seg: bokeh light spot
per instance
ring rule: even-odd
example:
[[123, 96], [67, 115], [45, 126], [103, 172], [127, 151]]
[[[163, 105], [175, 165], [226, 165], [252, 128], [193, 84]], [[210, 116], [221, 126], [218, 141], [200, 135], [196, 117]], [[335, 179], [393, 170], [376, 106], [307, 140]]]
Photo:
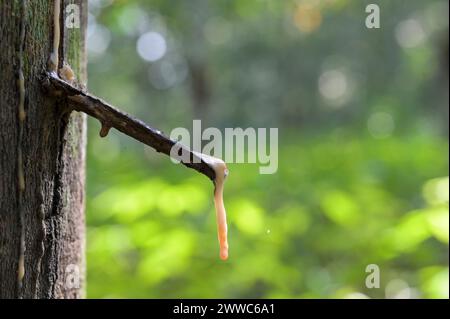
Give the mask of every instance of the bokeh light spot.
[[314, 31], [319, 28], [322, 22], [322, 15], [317, 5], [310, 3], [299, 3], [296, 8], [293, 19], [296, 26], [301, 32], [306, 33], [310, 33]]
[[111, 40], [111, 35], [109, 29], [100, 24], [93, 23], [89, 25], [87, 41], [87, 46], [89, 57], [98, 57], [104, 54], [108, 48]]
[[145, 60], [152, 62], [156, 61], [160, 59], [165, 55], [167, 48], [166, 41], [164, 37], [160, 33], [151, 31], [140, 36], [137, 42], [137, 51], [140, 57]]
[[412, 48], [422, 44], [426, 36], [423, 28], [419, 21], [415, 19], [409, 19], [399, 23], [395, 29], [395, 33], [396, 39], [399, 45], [405, 48]]
[[330, 70], [322, 73], [319, 78], [319, 90], [322, 96], [327, 99], [332, 100], [338, 99], [343, 97], [347, 91], [348, 85], [347, 78], [345, 74], [341, 71], [337, 70]]

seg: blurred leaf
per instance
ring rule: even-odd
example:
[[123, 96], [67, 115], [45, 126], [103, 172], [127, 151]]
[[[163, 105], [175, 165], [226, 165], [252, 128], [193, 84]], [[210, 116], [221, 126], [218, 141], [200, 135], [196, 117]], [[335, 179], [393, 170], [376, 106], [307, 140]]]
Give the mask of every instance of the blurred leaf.
[[324, 195], [321, 202], [321, 206], [326, 216], [336, 223], [342, 226], [352, 226], [358, 223], [360, 216], [360, 209], [355, 201], [347, 194], [341, 191], [331, 191]]
[[431, 233], [439, 240], [445, 243], [449, 244], [449, 211], [448, 206], [438, 207], [428, 209], [424, 213], [428, 222], [430, 229]]
[[435, 266], [433, 267], [428, 267], [421, 270], [420, 273], [422, 281], [422, 287], [425, 293], [427, 298], [432, 298], [449, 299], [449, 267], [441, 267]]
[[241, 199], [232, 200], [228, 206], [230, 214], [230, 220], [236, 224], [240, 231], [253, 235], [261, 234], [264, 230], [264, 212], [260, 206], [253, 202], [246, 199], [240, 198]]
[[427, 201], [431, 205], [437, 205], [449, 202], [449, 176], [444, 178], [438, 178], [430, 180], [426, 182], [423, 188], [423, 195]]

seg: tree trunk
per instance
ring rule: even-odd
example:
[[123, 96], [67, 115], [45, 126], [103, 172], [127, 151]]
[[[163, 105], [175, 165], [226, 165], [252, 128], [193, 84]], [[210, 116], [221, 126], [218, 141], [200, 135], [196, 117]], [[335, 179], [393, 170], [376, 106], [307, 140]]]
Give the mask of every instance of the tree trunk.
[[[41, 88], [40, 78], [47, 67], [48, 60], [52, 49], [54, 25], [53, 21], [54, 3], [48, 0], [1, 0], [0, 5], [0, 225], [0, 298], [79, 298], [84, 296], [85, 251], [84, 200], [86, 121], [82, 113], [65, 114], [63, 102], [47, 97]], [[61, 39], [59, 49], [59, 68], [65, 60], [73, 69], [79, 82], [86, 83], [85, 35], [87, 11], [87, 0], [62, 0], [60, 13]], [[64, 22], [69, 13], [65, 10], [68, 4], [78, 4], [80, 15], [80, 27], [68, 29]], [[25, 118], [21, 117], [21, 96], [25, 96], [24, 105]], [[24, 80], [25, 95], [18, 81], [22, 73]]]

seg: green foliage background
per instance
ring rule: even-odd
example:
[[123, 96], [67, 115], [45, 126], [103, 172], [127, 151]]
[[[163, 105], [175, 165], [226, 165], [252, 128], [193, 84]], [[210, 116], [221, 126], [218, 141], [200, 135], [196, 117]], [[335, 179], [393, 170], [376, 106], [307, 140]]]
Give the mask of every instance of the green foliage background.
[[[93, 298], [393, 298], [449, 298], [448, 246], [449, 242], [448, 115], [448, 7], [447, 1], [377, 1], [381, 9], [381, 29], [368, 29], [364, 26], [366, 1], [278, 1], [272, 0], [228, 1], [90, 0], [89, 47], [89, 87], [94, 93], [167, 133], [174, 127], [192, 127], [192, 118], [202, 119], [202, 127], [279, 127], [278, 172], [272, 175], [259, 175], [258, 164], [229, 164], [230, 175], [226, 183], [225, 196], [229, 225], [230, 259], [225, 262], [219, 260], [211, 182], [193, 171], [172, 163], [166, 157], [113, 130], [105, 140], [98, 136], [99, 124], [90, 119], [88, 148], [87, 237], [87, 296]], [[154, 63], [143, 60], [136, 51], [136, 40], [149, 30], [162, 34], [167, 41], [167, 53]], [[347, 96], [328, 101], [320, 91], [321, 75], [327, 70], [337, 70], [347, 78]], [[368, 264], [378, 264], [381, 272], [381, 286], [378, 290], [365, 288]]]

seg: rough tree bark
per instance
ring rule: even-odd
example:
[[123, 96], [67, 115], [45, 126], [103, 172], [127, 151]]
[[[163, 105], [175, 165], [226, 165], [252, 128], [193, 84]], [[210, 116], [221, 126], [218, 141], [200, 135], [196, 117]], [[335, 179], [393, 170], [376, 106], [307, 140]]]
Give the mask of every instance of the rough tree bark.
[[[84, 198], [86, 122], [84, 114], [76, 112], [64, 114], [61, 102], [51, 98], [42, 91], [40, 78], [46, 69], [53, 42], [53, 0], [1, 0], [0, 5], [0, 222], [0, 298], [78, 298], [84, 295], [83, 283], [85, 266], [84, 253], [85, 242], [84, 207]], [[80, 82], [86, 83], [85, 35], [87, 12], [87, 0], [62, 0], [60, 17], [61, 39], [59, 50], [59, 68], [64, 60], [70, 64]], [[81, 28], [64, 28], [67, 13], [64, 9], [71, 3], [79, 5]], [[18, 81], [22, 70], [24, 78], [25, 98], [24, 109], [26, 117], [24, 121], [19, 121], [20, 100], [21, 96]], [[74, 281], [79, 270], [81, 286]], [[24, 184], [20, 183], [22, 171]], [[21, 253], [24, 258], [21, 268]]]

